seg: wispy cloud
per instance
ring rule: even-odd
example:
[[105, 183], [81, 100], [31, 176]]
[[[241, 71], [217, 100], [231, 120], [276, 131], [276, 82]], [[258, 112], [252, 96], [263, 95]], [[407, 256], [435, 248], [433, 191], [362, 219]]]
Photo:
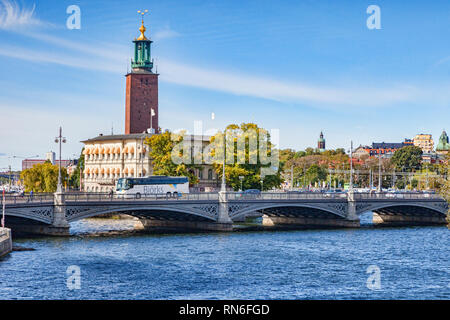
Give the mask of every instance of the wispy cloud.
[[[189, 65], [164, 59], [157, 61], [162, 81], [183, 85], [218, 91], [232, 94], [286, 102], [301, 103], [320, 108], [339, 108], [346, 106], [355, 108], [364, 107], [378, 107], [393, 106], [403, 103], [412, 103], [429, 99], [446, 104], [450, 101], [449, 94], [445, 93], [448, 88], [434, 88], [430, 89], [405, 83], [392, 85], [388, 84], [375, 88], [370, 86], [345, 84], [341, 85], [314, 85], [306, 83], [298, 83], [275, 79], [265, 76], [259, 76], [216, 69]], [[38, 63], [51, 63], [76, 68], [121, 74], [126, 70], [126, 64], [129, 59], [127, 46], [116, 46], [111, 50], [98, 50], [98, 44], [94, 45], [72, 41], [63, 38], [34, 31], [22, 31], [21, 34], [53, 45], [60, 48], [67, 49], [63, 54], [57, 54], [53, 51], [39, 51], [4, 45], [0, 49], [0, 55]], [[21, 9], [16, 3], [9, 0], [0, 0], [0, 4], [7, 9], [0, 19], [0, 27], [9, 28], [18, 24], [26, 25], [46, 23], [34, 18], [34, 9]], [[160, 39], [180, 36], [168, 26], [153, 34], [154, 39]]]
[[165, 39], [178, 37], [182, 35], [180, 33], [173, 30], [168, 26], [167, 26], [162, 29], [155, 31], [152, 37], [155, 40], [161, 40]]
[[125, 59], [123, 64], [119, 64], [115, 61], [106, 62], [100, 59], [94, 60], [87, 57], [77, 57], [74, 55], [59, 55], [51, 52], [43, 51], [31, 50], [14, 46], [2, 46], [0, 49], [0, 55], [12, 58], [24, 60], [37, 63], [48, 63], [60, 65], [75, 68], [90, 70], [117, 73], [124, 73], [126, 70]]
[[36, 26], [45, 24], [42, 21], [35, 17], [35, 4], [30, 8], [21, 8], [16, 1], [4, 0], [0, 0], [0, 29], [9, 30], [15, 28], [22, 28], [28, 26]]
[[[302, 103], [321, 108], [339, 108], [343, 106], [354, 107], [379, 107], [390, 106], [402, 103], [410, 103], [422, 99], [426, 96], [445, 103], [449, 101], [450, 97], [435, 89], [433, 93], [426, 89], [417, 87], [409, 84], [395, 85], [377, 88], [351, 85], [343, 86], [321, 86], [277, 80], [268, 77], [256, 76], [243, 73], [234, 73], [217, 69], [205, 68], [184, 64], [161, 58], [158, 62], [158, 70], [161, 74], [161, 80], [166, 82], [223, 92], [232, 94], [286, 102]], [[13, 46], [4, 46], [0, 48], [0, 55], [38, 63], [51, 63], [76, 68], [121, 74], [125, 71], [127, 59], [126, 48], [119, 46], [114, 50], [97, 50], [93, 47], [68, 40], [42, 34], [33, 34], [29, 36], [54, 44], [60, 47], [70, 49], [72, 53], [61, 55], [53, 52], [30, 50]], [[81, 52], [85, 55], [77, 54]]]
[[437, 62], [436, 62], [434, 66], [438, 66], [445, 63], [450, 62], [450, 56], [448, 56], [446, 57], [441, 59]]
[[[168, 82], [226, 92], [238, 95], [242, 95], [280, 101], [326, 104], [335, 105], [333, 104], [355, 106], [380, 106], [412, 101], [417, 97], [417, 90], [411, 86], [404, 85], [391, 88], [338, 87], [315, 86], [306, 84], [286, 82], [269, 78], [209, 69], [189, 66], [165, 60], [161, 60], [160, 66], [161, 79]], [[188, 73], [189, 77], [185, 77]]]

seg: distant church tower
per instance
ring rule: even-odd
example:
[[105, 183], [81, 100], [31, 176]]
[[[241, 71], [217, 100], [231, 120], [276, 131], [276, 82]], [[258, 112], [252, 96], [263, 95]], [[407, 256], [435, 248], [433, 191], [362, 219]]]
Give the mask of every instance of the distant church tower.
[[139, 30], [141, 34], [138, 38], [133, 41], [134, 45], [134, 58], [131, 62], [131, 71], [126, 76], [126, 99], [125, 122], [125, 134], [129, 134], [142, 133], [152, 127], [154, 132], [158, 133], [158, 74], [153, 72], [153, 62], [151, 58], [151, 45], [152, 41], [146, 38], [145, 33], [144, 21], [142, 16], [142, 24]]
[[326, 145], [323, 133], [322, 131], [320, 134], [320, 137], [318, 141], [318, 148], [320, 152], [325, 151], [326, 147]]

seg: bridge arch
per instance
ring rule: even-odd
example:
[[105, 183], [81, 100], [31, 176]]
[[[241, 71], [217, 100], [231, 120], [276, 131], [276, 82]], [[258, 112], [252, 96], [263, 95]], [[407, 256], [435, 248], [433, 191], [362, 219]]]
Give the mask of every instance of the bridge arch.
[[48, 206], [42, 206], [32, 207], [28, 206], [21, 208], [6, 208], [6, 216], [15, 217], [29, 220], [46, 224], [51, 224], [53, 220], [53, 205]]
[[170, 214], [171, 218], [175, 217], [174, 214], [180, 214], [180, 217], [188, 217], [199, 220], [214, 222], [216, 221], [218, 206], [180, 206], [148, 205], [142, 205], [136, 206], [115, 206], [105, 207], [104, 206], [98, 207], [67, 207], [66, 212], [66, 216], [68, 223], [83, 219], [111, 213], [127, 214], [132, 216], [141, 217], [164, 217], [163, 213]]
[[362, 204], [357, 206], [357, 214], [359, 215], [365, 212], [373, 211], [373, 212], [385, 209], [391, 209], [401, 207], [405, 209], [409, 208], [414, 209], [418, 209], [422, 208], [430, 211], [436, 214], [446, 215], [448, 208], [447, 204], [443, 201], [441, 202], [434, 202], [430, 203], [420, 202], [415, 202], [401, 203], [403, 202], [395, 203], [390, 202], [388, 203], [384, 202], [370, 203]]
[[[257, 211], [275, 209], [285, 208], [302, 209], [311, 210], [312, 212], [321, 213], [332, 217], [345, 219], [346, 217], [348, 205], [345, 201], [341, 203], [329, 203], [331, 204], [323, 203], [269, 203], [248, 205], [242, 204], [231, 203], [229, 209], [229, 215], [232, 220], [238, 220], [243, 218], [252, 212]], [[299, 209], [298, 212], [302, 212]]]

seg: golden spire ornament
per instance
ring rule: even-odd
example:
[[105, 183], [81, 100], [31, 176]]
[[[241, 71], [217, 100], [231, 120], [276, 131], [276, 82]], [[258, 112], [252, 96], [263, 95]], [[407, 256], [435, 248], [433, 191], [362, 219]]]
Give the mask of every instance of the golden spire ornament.
[[148, 13], [148, 10], [142, 10], [144, 11], [139, 10], [138, 13], [139, 14], [141, 15], [142, 19], [142, 24], [139, 30], [141, 33], [141, 35], [135, 40], [149, 40], [145, 37], [145, 33], [146, 29], [144, 25], [144, 15]]

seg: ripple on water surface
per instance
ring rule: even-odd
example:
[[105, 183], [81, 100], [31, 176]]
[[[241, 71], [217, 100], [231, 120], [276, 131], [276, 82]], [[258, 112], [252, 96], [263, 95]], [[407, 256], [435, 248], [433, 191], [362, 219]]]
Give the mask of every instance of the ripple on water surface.
[[[137, 221], [132, 219], [87, 219], [74, 224], [71, 229], [75, 236], [68, 238], [50, 238], [20, 239], [15, 241], [17, 245], [32, 247], [37, 251], [14, 252], [0, 261], [0, 298], [7, 299], [226, 299], [450, 299], [449, 230], [445, 227], [375, 228], [273, 232], [249, 232], [202, 234], [157, 235], [139, 234], [104, 237], [79, 236], [88, 233], [135, 229]], [[68, 290], [66, 269], [69, 265], [78, 265], [81, 271], [81, 290]], [[381, 271], [381, 290], [371, 290], [367, 288], [367, 268], [371, 265], [377, 265]]]

